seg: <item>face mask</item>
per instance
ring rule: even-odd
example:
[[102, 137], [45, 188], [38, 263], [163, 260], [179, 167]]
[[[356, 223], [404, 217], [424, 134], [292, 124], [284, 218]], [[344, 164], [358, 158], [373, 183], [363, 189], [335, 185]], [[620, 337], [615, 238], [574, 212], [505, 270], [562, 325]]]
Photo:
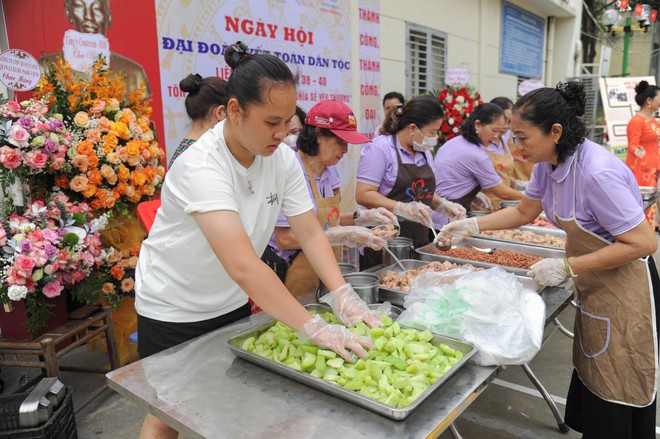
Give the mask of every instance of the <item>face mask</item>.
[[423, 136], [422, 144], [418, 143], [413, 139], [413, 151], [423, 152], [432, 150], [436, 146], [438, 139], [434, 136], [429, 136], [427, 137], [423, 135], [417, 127], [417, 131]]
[[298, 135], [294, 134], [288, 134], [282, 141], [282, 142], [289, 146], [296, 146]]

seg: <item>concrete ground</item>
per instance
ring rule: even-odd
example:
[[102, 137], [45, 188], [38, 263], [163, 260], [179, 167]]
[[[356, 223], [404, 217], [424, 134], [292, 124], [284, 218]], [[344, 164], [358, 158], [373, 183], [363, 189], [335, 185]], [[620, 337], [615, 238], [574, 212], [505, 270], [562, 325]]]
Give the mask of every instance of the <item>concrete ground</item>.
[[[560, 433], [549, 408], [520, 366], [509, 366], [497, 378], [460, 417], [455, 425], [464, 439], [554, 438], [575, 439], [581, 437], [577, 432]], [[109, 439], [137, 438], [146, 410], [120, 396], [107, 388], [101, 395], [76, 414], [78, 437], [82, 439], [92, 438]], [[555, 332], [530, 364], [532, 370], [555, 400], [563, 417], [564, 404], [572, 370], [571, 361], [572, 339], [559, 332]], [[73, 387], [74, 405], [76, 409], [95, 391], [103, 385], [104, 379], [100, 375], [63, 372], [59, 378], [65, 385]], [[62, 364], [101, 365], [107, 363], [107, 357], [101, 352], [88, 352], [83, 346], [62, 359]], [[37, 370], [9, 367], [3, 367], [0, 371], [0, 377], [5, 383], [5, 388], [1, 395], [7, 395], [18, 387], [18, 378], [23, 371], [35, 375]], [[558, 317], [564, 326], [572, 330], [574, 309], [570, 306]], [[453, 439], [451, 431], [445, 431], [439, 438]], [[656, 435], [660, 434], [660, 428], [656, 428]]]

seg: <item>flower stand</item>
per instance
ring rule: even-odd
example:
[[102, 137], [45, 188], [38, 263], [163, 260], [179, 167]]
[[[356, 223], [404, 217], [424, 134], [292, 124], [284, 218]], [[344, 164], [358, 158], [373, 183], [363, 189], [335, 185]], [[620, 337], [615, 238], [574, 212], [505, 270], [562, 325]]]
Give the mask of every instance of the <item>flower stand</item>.
[[[23, 301], [11, 301], [11, 311], [8, 312], [4, 307], [0, 307], [0, 329], [2, 338], [9, 339], [26, 340], [30, 338], [26, 323], [27, 323], [27, 317], [25, 307]], [[51, 329], [63, 324], [68, 320], [67, 311], [66, 294], [62, 294], [48, 301], [53, 305], [53, 307], [49, 308], [53, 315], [48, 321], [47, 326], [42, 329], [38, 335], [46, 332]]]

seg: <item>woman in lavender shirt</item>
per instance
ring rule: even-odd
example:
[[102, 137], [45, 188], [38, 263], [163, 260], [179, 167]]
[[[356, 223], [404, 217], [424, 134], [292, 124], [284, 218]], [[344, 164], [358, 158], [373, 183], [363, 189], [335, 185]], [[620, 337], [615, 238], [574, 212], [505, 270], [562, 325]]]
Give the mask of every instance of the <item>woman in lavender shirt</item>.
[[436, 244], [442, 247], [461, 241], [467, 234], [477, 234], [479, 230], [512, 228], [528, 223], [544, 210], [548, 218], [567, 232], [566, 257], [544, 259], [533, 265], [529, 274], [542, 285], [556, 286], [569, 277], [574, 278], [577, 306], [573, 352], [574, 370], [567, 398], [565, 421], [570, 427], [584, 434], [582, 438], [655, 438], [656, 399], [658, 355], [655, 293], [660, 283], [653, 257], [658, 246], [653, 231], [646, 225], [640, 193], [634, 175], [626, 166], [606, 149], [586, 139], [586, 127], [580, 118], [585, 108], [585, 93], [581, 82], [559, 83], [555, 89], [543, 88], [525, 95], [515, 104], [512, 121], [513, 131], [526, 158], [536, 164], [524, 197], [517, 207], [506, 209], [478, 219], [473, 218], [449, 224], [442, 229]]

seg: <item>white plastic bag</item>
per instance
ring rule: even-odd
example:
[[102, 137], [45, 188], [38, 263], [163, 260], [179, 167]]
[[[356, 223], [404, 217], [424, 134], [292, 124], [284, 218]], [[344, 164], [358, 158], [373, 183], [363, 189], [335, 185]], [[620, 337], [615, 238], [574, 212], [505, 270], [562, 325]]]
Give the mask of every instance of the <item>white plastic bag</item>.
[[458, 275], [461, 270], [453, 270], [442, 273], [425, 273], [423, 278], [413, 284], [404, 301], [406, 309], [398, 319], [400, 323], [416, 327], [427, 328], [436, 333], [453, 337], [472, 344], [479, 350], [472, 360], [479, 365], [505, 365], [522, 364], [530, 361], [541, 347], [545, 317], [545, 305], [538, 293], [523, 286], [514, 275], [499, 268], [486, 269], [461, 275], [453, 284], [446, 285], [448, 277]]

